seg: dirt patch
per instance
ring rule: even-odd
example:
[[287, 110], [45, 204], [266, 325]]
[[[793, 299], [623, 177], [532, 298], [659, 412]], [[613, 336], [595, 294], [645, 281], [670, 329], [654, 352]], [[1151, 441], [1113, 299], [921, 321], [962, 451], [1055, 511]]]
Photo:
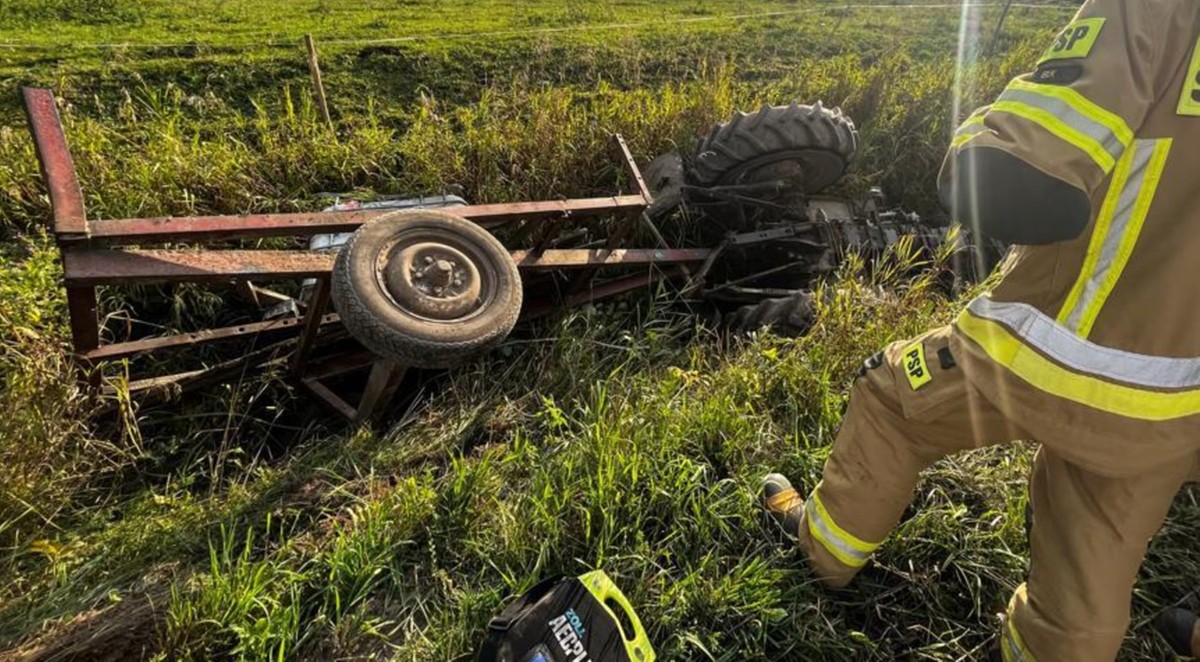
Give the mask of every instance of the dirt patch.
[[0, 652], [0, 662], [44, 662], [74, 660], [87, 660], [95, 662], [132, 662], [149, 659], [157, 649], [157, 635], [164, 620], [170, 592], [164, 587], [127, 597], [112, 605], [82, 613], [69, 620], [56, 625], [16, 648]]

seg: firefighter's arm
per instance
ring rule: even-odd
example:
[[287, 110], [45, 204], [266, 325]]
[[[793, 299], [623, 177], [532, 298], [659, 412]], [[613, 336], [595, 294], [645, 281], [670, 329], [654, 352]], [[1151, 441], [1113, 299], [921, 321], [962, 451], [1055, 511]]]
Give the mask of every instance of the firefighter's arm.
[[938, 182], [943, 196], [958, 220], [988, 235], [1016, 244], [1045, 244], [1075, 238], [1085, 229], [1091, 214], [1090, 198], [1110, 175], [1174, 72], [1174, 61], [1166, 62], [1165, 53], [1191, 52], [1184, 40], [1194, 40], [1195, 4], [1175, 0], [1088, 0], [1045, 52], [1033, 73], [1016, 78], [995, 102], [969, 118], [957, 131]]

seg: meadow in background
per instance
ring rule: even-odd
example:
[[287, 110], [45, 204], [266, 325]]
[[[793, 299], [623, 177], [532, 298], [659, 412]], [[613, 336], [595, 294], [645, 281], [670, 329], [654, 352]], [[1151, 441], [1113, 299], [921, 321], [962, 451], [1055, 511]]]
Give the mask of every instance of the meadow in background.
[[[664, 290], [569, 313], [522, 332], [485, 360], [428, 380], [380, 431], [350, 432], [274, 374], [253, 375], [164, 406], [121, 405], [116, 416], [96, 417], [73, 383], [56, 252], [44, 230], [49, 212], [15, 90], [21, 84], [51, 85], [58, 95], [91, 215], [102, 217], [315, 210], [323, 192], [423, 194], [457, 190], [474, 203], [607, 194], [623, 183], [608, 150], [608, 133], [624, 133], [642, 164], [740, 110], [797, 99], [841, 106], [860, 126], [860, 156], [841, 188], [852, 193], [878, 183], [897, 203], [935, 215], [934, 178], [952, 131], [960, 11], [943, 7], [853, 9], [815, 0], [750, 3], [710, 0], [557, 2], [313, 0], [277, 6], [248, 0], [0, 0], [0, 254], [0, 649], [68, 653], [108, 639], [167, 658], [469, 660], [489, 616], [543, 575], [604, 568], [630, 595], [663, 660], [975, 659], [995, 631], [995, 616], [1025, 572], [1024, 506], [1031, 447], [983, 451], [937, 465], [919, 489], [914, 510], [854, 589], [830, 594], [815, 587], [800, 558], [769, 543], [753, 496], [760, 474], [779, 467], [811, 488], [832, 440], [854, 370], [882, 345], [950, 319], [959, 304], [934, 288], [941, 262], [915, 278], [904, 250], [871, 267], [853, 262], [827, 284], [814, 333], [797, 341], [764, 336], [734, 342], [697, 327]], [[992, 49], [998, 6], [975, 10], [967, 45], [986, 54], [961, 74], [964, 112], [995, 96], [1011, 76], [1028, 68], [1070, 13], [1070, 1], [1014, 10]], [[1200, 507], [1189, 491], [1149, 556], [1135, 600], [1136, 624], [1126, 659], [1165, 660], [1167, 649], [1145, 624], [1161, 605], [1190, 600], [1178, 578], [1200, 576]], [[227, 315], [221, 294], [180, 287], [103, 295], [112, 334], [127, 316], [181, 329]], [[299, 35], [316, 33], [335, 121], [329, 128], [313, 108]]]

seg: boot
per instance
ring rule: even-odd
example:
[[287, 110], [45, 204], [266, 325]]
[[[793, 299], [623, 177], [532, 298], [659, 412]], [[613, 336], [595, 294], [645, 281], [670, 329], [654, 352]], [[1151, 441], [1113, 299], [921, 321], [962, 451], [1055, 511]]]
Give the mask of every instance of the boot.
[[1179, 608], [1172, 608], [1160, 614], [1156, 621], [1157, 627], [1170, 644], [1172, 648], [1178, 655], [1200, 659], [1200, 650], [1197, 650], [1197, 644], [1200, 644], [1200, 617], [1191, 611]]
[[793, 487], [786, 477], [773, 473], [764, 477], [761, 486], [760, 499], [764, 510], [792, 542], [796, 542], [799, 538], [800, 526], [805, 504], [804, 500]]

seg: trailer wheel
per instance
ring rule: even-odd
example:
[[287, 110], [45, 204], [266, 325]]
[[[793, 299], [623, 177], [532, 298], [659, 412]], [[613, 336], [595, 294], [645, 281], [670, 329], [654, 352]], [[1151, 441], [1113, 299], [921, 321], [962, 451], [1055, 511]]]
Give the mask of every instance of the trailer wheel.
[[777, 335], [787, 337], [797, 337], [807, 332], [813, 324], [814, 312], [812, 295], [806, 291], [799, 291], [789, 297], [770, 299], [741, 307], [728, 317], [726, 326], [732, 333], [747, 334], [766, 328]]
[[442, 212], [423, 210], [390, 213], [360, 227], [337, 255], [331, 279], [331, 297], [348, 331], [368, 349], [412, 367], [449, 367], [504, 340], [514, 327], [522, 306], [522, 287], [518, 269], [505, 248], [493, 235], [461, 217]]
[[799, 178], [804, 194], [814, 194], [836, 182], [844, 173], [854, 156], [857, 148], [857, 134], [853, 122], [837, 108], [826, 108], [819, 102], [810, 106], [793, 102], [787, 106], [766, 106], [754, 113], [738, 112], [729, 122], [714, 126], [709, 135], [700, 141], [692, 160], [689, 176], [692, 184], [705, 187], [760, 183], [777, 180]]

